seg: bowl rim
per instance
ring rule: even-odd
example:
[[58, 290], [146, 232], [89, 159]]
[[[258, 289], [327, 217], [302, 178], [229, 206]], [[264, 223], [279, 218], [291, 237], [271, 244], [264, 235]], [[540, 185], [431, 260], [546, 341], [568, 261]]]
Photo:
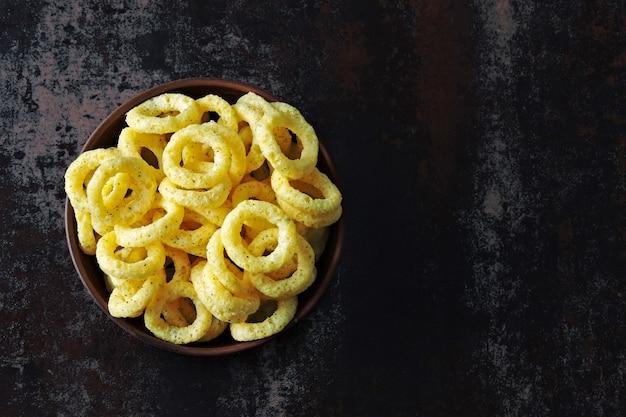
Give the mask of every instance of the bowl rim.
[[[89, 275], [85, 262], [85, 258], [95, 262], [95, 258], [83, 253], [79, 247], [76, 235], [76, 225], [73, 207], [66, 195], [65, 201], [64, 222], [67, 245], [75, 269], [83, 285], [98, 307], [117, 325], [133, 337], [151, 346], [164, 350], [186, 355], [201, 356], [220, 356], [248, 350], [268, 342], [288, 330], [310, 313], [326, 292], [337, 271], [343, 250], [346, 224], [346, 216], [345, 209], [339, 220], [331, 226], [329, 240], [335, 243], [334, 250], [328, 251], [329, 245], [321, 256], [326, 266], [324, 275], [318, 275], [313, 285], [302, 294], [307, 294], [306, 302], [302, 304], [299, 297], [298, 309], [294, 318], [283, 330], [269, 337], [252, 341], [238, 342], [231, 339], [227, 343], [211, 346], [211, 341], [207, 342], [179, 345], [159, 339], [148, 331], [138, 328], [137, 319], [130, 319], [113, 317], [108, 310], [108, 300], [104, 298]], [[179, 91], [184, 92], [192, 88], [223, 90], [242, 95], [246, 92], [251, 91], [271, 101], [280, 101], [277, 97], [259, 88], [246, 83], [220, 78], [196, 77], [170, 81], [152, 87], [135, 94], [116, 107], [95, 129], [81, 148], [80, 153], [96, 148], [102, 135], [115, 127], [129, 110], [149, 98], [163, 93]], [[325, 171], [341, 191], [342, 187], [335, 165], [324, 145], [320, 139], [319, 152]]]

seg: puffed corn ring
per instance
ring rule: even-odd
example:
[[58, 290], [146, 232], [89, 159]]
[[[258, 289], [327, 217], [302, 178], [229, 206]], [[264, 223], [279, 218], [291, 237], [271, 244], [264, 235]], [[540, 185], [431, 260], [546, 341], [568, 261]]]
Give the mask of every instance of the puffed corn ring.
[[130, 127], [139, 132], [145, 133], [160, 134], [172, 133], [189, 125], [200, 123], [202, 115], [194, 99], [183, 94], [175, 93], [165, 93], [147, 100], [127, 112], [126, 117], [126, 122]]
[[[288, 271], [278, 276], [269, 276], [272, 274], [253, 273], [244, 270], [244, 274], [257, 289], [265, 296], [275, 299], [282, 299], [295, 296], [307, 289], [314, 281], [316, 277], [315, 254], [309, 243], [302, 236], [297, 235], [298, 243], [295, 255], [296, 263], [296, 267], [295, 271]], [[277, 237], [277, 228], [264, 230], [251, 242], [249, 246], [251, 253], [258, 256], [271, 247], [275, 246]]]
[[[262, 119], [251, 124], [254, 137], [258, 142], [261, 151], [272, 167], [283, 175], [290, 178], [299, 178], [316, 166], [319, 148], [318, 138], [313, 128], [296, 109], [285, 103], [274, 103], [272, 107], [280, 111], [270, 112], [265, 112]], [[292, 132], [302, 145], [302, 149], [298, 158], [292, 159], [285, 154], [276, 140], [275, 133], [276, 128], [285, 128]]]
[[121, 258], [116, 251], [119, 245], [117, 241], [115, 231], [108, 233], [100, 238], [97, 243], [96, 250], [96, 257], [99, 265], [104, 273], [120, 278], [137, 280], [144, 279], [154, 274], [163, 267], [165, 259], [165, 250], [162, 243], [156, 242], [149, 244], [145, 247], [147, 253], [145, 258], [129, 262]]
[[238, 130], [238, 122], [236, 112], [228, 102], [220, 96], [214, 94], [210, 94], [195, 100], [202, 114], [212, 112], [217, 114], [219, 117], [217, 122], [229, 128], [235, 132]]
[[127, 173], [123, 172], [119, 172], [106, 181], [102, 189], [103, 202], [104, 206], [110, 209], [115, 207], [120, 204], [121, 204], [132, 184], [132, 177]]
[[[149, 209], [155, 198], [157, 184], [149, 169], [149, 165], [140, 158], [130, 157], [120, 157], [113, 159], [107, 159], [97, 168], [87, 186], [87, 196], [92, 217], [107, 225], [124, 224], [132, 224], [141, 218]], [[131, 178], [129, 192], [118, 204], [112, 207], [106, 206], [104, 202], [106, 197], [103, 193], [103, 189], [108, 180], [121, 172], [127, 173]]]
[[246, 322], [230, 324], [230, 333], [234, 340], [241, 341], [248, 341], [262, 339], [276, 334], [284, 329], [291, 321], [295, 315], [298, 303], [297, 297], [293, 297], [277, 301], [277, 305], [275, 310], [271, 315], [261, 322], [250, 323]]
[[[163, 169], [167, 177], [174, 183], [181, 187], [191, 189], [210, 188], [221, 182], [228, 173], [231, 165], [231, 153], [226, 138], [218, 134], [213, 126], [216, 122], [211, 122], [200, 125], [191, 125], [175, 132], [171, 137], [165, 148], [163, 155]], [[205, 145], [197, 149], [204, 152], [206, 147], [212, 149], [213, 162], [208, 164], [210, 168], [202, 171], [195, 171], [181, 164], [183, 149], [188, 145], [195, 142]]]
[[168, 177], [164, 178], [158, 186], [158, 190], [165, 198], [173, 201], [183, 206], [188, 207], [216, 208], [222, 205], [227, 199], [232, 187], [229, 176], [224, 176], [221, 181], [211, 188], [207, 189], [188, 189], [180, 187], [172, 182]]
[[196, 211], [185, 208], [182, 222], [174, 232], [163, 239], [163, 243], [172, 247], [183, 250], [188, 253], [202, 258], [206, 257], [206, 247], [210, 238], [216, 231], [218, 227]]
[[[176, 280], [185, 281], [189, 281], [190, 277], [191, 265], [188, 253], [184, 250], [164, 245], [166, 257], [166, 272], [173, 271], [168, 276], [168, 282]], [[167, 259], [171, 260], [171, 264], [167, 264]]]
[[[275, 205], [265, 201], [247, 200], [239, 203], [226, 217], [220, 231], [223, 243], [230, 258], [240, 268], [254, 272], [267, 272], [276, 269], [286, 262], [294, 254], [296, 247], [296, 227], [292, 219], [281, 209]], [[266, 220], [278, 228], [278, 243], [274, 251], [267, 255], [255, 256], [249, 250], [241, 235], [241, 230], [246, 219], [256, 219], [254, 218]]]
[[259, 146], [258, 141], [254, 140], [254, 136], [250, 125], [259, 121], [262, 115], [262, 113], [249, 104], [242, 102], [238, 102], [232, 106], [237, 114], [240, 123], [244, 125], [240, 127], [239, 134], [246, 148], [246, 173], [250, 173], [260, 168], [265, 163], [265, 158]]
[[226, 289], [214, 275], [210, 268], [207, 268], [207, 261], [202, 261], [198, 263], [199, 270], [194, 271], [196, 267], [192, 267], [191, 280], [200, 298], [214, 316], [223, 321], [230, 323], [242, 321], [246, 319], [248, 315], [254, 313], [258, 308], [260, 304], [260, 299], [258, 296], [249, 298], [243, 298], [235, 295]]
[[[144, 322], [147, 328], [157, 337], [175, 344], [186, 344], [200, 339], [206, 334], [211, 325], [212, 316], [205, 306], [199, 299], [193, 285], [189, 282], [183, 281], [173, 281], [164, 285], [159, 292], [157, 292], [152, 300], [145, 309], [144, 318]], [[180, 327], [167, 323], [160, 315], [168, 302], [175, 300], [180, 298], [185, 298], [191, 300], [195, 306], [196, 314], [195, 320], [189, 325], [184, 327]]]
[[83, 152], [69, 165], [65, 173], [65, 191], [75, 211], [89, 212], [89, 204], [85, 190], [88, 183], [96, 169], [106, 160], [115, 158], [120, 156], [120, 151], [116, 148], [100, 148]]
[[227, 290], [236, 295], [244, 298], [257, 297], [258, 293], [250, 282], [244, 278], [244, 273], [231, 263], [229, 259], [225, 257], [224, 246], [222, 242], [220, 233], [214, 233], [211, 237], [206, 248], [206, 254], [207, 264], [206, 268], [210, 268], [214, 275]]
[[75, 210], [75, 215], [77, 226], [77, 235], [80, 248], [86, 255], [95, 255], [96, 249], [96, 241], [97, 239], [95, 235], [91, 220], [91, 215], [87, 211]]
[[[176, 231], [183, 220], [184, 214], [184, 208], [174, 202], [157, 195], [157, 197], [152, 205], [152, 209], [159, 209], [166, 213], [147, 224], [138, 226], [132, 225], [124, 225], [118, 224], [114, 226], [118, 244], [125, 247], [136, 246], [144, 246], [150, 243], [163, 241]], [[153, 217], [157, 216], [156, 212]]]
[[142, 133], [126, 126], [121, 132], [118, 141], [117, 147], [124, 155], [142, 158], [150, 165], [153, 175], [157, 181], [160, 181], [165, 175], [162, 169], [162, 158], [164, 149], [167, 142], [166, 135], [162, 134], [156, 134]]
[[108, 302], [108, 308], [110, 313], [113, 317], [126, 318], [137, 317], [141, 315], [148, 304], [161, 286], [165, 284], [165, 271], [162, 269], [155, 274], [143, 280], [124, 280], [112, 289]]

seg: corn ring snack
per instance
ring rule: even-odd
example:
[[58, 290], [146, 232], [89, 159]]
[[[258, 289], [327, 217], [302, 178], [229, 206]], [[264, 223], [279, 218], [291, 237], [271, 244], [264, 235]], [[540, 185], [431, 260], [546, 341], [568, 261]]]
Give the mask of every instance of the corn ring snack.
[[196, 317], [195, 307], [192, 302], [185, 298], [178, 298], [166, 302], [161, 313], [162, 318], [167, 324], [178, 327], [185, 327], [193, 323]]
[[275, 310], [271, 315], [261, 322], [248, 323], [248, 322], [230, 323], [230, 333], [234, 340], [241, 341], [246, 341], [255, 340], [271, 336], [283, 330], [291, 321], [295, 315], [298, 303], [298, 300], [296, 296], [286, 299], [277, 301], [277, 305]]
[[[191, 125], [177, 131], [170, 137], [163, 154], [163, 169], [166, 175], [172, 182], [181, 187], [190, 189], [209, 188], [221, 182], [223, 177], [227, 175], [230, 169], [231, 161], [231, 154], [227, 142], [209, 126], [216, 122], [211, 122], [200, 125]], [[198, 172], [187, 168], [185, 165], [181, 165], [183, 148], [193, 142], [199, 142], [207, 147], [211, 148], [214, 162], [210, 163], [210, 169]], [[204, 146], [198, 148], [204, 151]]]
[[260, 168], [265, 163], [265, 158], [260, 148], [257, 140], [255, 140], [251, 126], [254, 123], [259, 121], [262, 115], [260, 111], [248, 104], [241, 101], [241, 98], [233, 107], [237, 114], [237, 116], [241, 126], [239, 130], [239, 134], [246, 149], [246, 173], [250, 173]]
[[115, 207], [122, 203], [132, 185], [132, 178], [128, 173], [120, 172], [107, 179], [102, 189], [102, 202], [105, 207], [110, 209]]
[[[153, 210], [163, 210], [165, 214], [155, 219], [148, 224], [138, 226], [130, 225], [116, 224], [114, 227], [118, 244], [125, 247], [136, 246], [144, 246], [150, 243], [163, 241], [175, 232], [183, 220], [184, 214], [184, 208], [174, 202], [165, 199], [158, 194], [151, 208]], [[158, 215], [154, 212], [153, 217]]]
[[221, 124], [236, 132], [238, 131], [238, 125], [237, 114], [230, 104], [220, 96], [214, 94], [210, 94], [196, 100], [196, 103], [199, 109], [202, 114], [211, 112], [215, 113], [219, 116], [217, 123]]
[[232, 322], [238, 322], [245, 321], [249, 314], [245, 314], [238, 316], [232, 311], [225, 311], [223, 307], [213, 303], [212, 299], [209, 296], [208, 292], [210, 288], [205, 283], [204, 271], [207, 261], [199, 257], [192, 265], [190, 276], [190, 280], [194, 286], [200, 299], [211, 312], [214, 318], [228, 325]]
[[[211, 131], [221, 139], [223, 139], [230, 151], [230, 166], [228, 170], [228, 174], [233, 184], [238, 184], [246, 172], [247, 165], [246, 156], [246, 149], [243, 141], [237, 132], [214, 121], [210, 121], [201, 125], [203, 129]], [[183, 166], [192, 171], [200, 172], [213, 170], [213, 153], [208, 145], [201, 142], [196, 142], [190, 141], [184, 147], [181, 153]]]
[[[189, 281], [191, 272], [191, 264], [188, 253], [186, 251], [168, 246], [164, 246], [166, 258], [166, 272], [171, 269], [171, 277], [168, 273], [168, 282], [177, 280], [184, 281]], [[171, 262], [168, 267], [167, 263], [168, 258]]]
[[[342, 213], [341, 206], [342, 196], [335, 184], [323, 173], [315, 168], [297, 180], [291, 180], [275, 170], [271, 176], [271, 185], [275, 192], [278, 203], [291, 217], [309, 227], [324, 227], [336, 222]], [[298, 186], [291, 185], [293, 183], [298, 184]]]
[[[182, 327], [186, 327], [193, 323], [197, 316], [193, 302], [186, 298], [179, 298], [172, 301], [167, 302], [164, 307], [162, 312], [162, 316], [165, 322], [173, 326]], [[204, 342], [209, 341], [219, 336], [228, 327], [228, 323], [222, 321], [212, 316], [211, 324], [205, 333], [196, 342]]]
[[258, 122], [265, 116], [275, 114], [277, 111], [268, 101], [259, 95], [253, 92], [248, 92], [239, 98], [233, 106], [237, 112], [242, 104], [248, 106], [248, 111], [253, 111], [253, 113], [248, 113], [248, 116], [252, 122]]
[[199, 273], [194, 273], [194, 268], [192, 268], [191, 280], [195, 287], [201, 300], [214, 316], [223, 321], [230, 323], [242, 321], [250, 314], [256, 312], [260, 304], [260, 300], [259, 296], [247, 298], [240, 297], [231, 293], [228, 289], [224, 287], [213, 273], [211, 268], [207, 268], [207, 261], [203, 261], [199, 263]]
[[185, 208], [194, 212], [198, 214], [210, 222], [218, 227], [221, 227], [226, 216], [232, 209], [230, 201], [226, 200], [223, 204], [217, 207], [195, 206], [184, 206]]
[[124, 318], [139, 317], [143, 312], [146, 307], [160, 287], [165, 284], [165, 271], [162, 269], [155, 274], [143, 280], [124, 280], [113, 288], [110, 295], [108, 303], [109, 311], [113, 317]]
[[95, 255], [96, 249], [96, 237], [91, 220], [91, 216], [88, 211], [75, 210], [75, 215], [77, 226], [77, 236], [80, 248], [86, 254], [91, 255]]
[[227, 290], [236, 295], [243, 298], [258, 297], [258, 293], [254, 287], [249, 281], [244, 279], [244, 272], [239, 270], [229, 259], [225, 257], [224, 248], [221, 238], [221, 233], [214, 233], [211, 237], [207, 245], [206, 252], [207, 263], [206, 268], [210, 268], [213, 274]]
[[[241, 202], [247, 200], [259, 200], [269, 202], [273, 204], [277, 204], [275, 193], [271, 186], [268, 183], [259, 181], [254, 179], [252, 179], [238, 185], [231, 193], [231, 200], [234, 207]], [[249, 241], [262, 230], [269, 228], [274, 226], [270, 222], [264, 219], [251, 218], [244, 221], [245, 233], [246, 238], [250, 237]]]
[[105, 149], [94, 149], [81, 153], [68, 167], [65, 174], [65, 191], [72, 205], [76, 211], [89, 212], [89, 204], [85, 189], [95, 170], [106, 160], [118, 157], [120, 154], [118, 148], [107, 148]]
[[[121, 132], [118, 141], [117, 147], [124, 155], [142, 158], [150, 165], [152, 173], [157, 181], [162, 180], [165, 175], [162, 169], [162, 158], [164, 149], [167, 142], [166, 135], [158, 134], [141, 133], [129, 127], [125, 127]], [[147, 153], [147, 149], [151, 154]]]
[[252, 199], [266, 201], [275, 204], [277, 203], [276, 199], [276, 195], [272, 187], [268, 183], [253, 179], [241, 183], [235, 187], [231, 194], [231, 200], [233, 207], [243, 201]]
[[97, 243], [96, 250], [96, 258], [100, 267], [104, 273], [120, 278], [129, 279], [144, 279], [154, 274], [163, 267], [165, 260], [165, 250], [161, 242], [155, 242], [145, 246], [146, 253], [146, 257], [139, 260], [127, 261], [120, 257], [117, 252], [118, 244], [115, 231], [108, 233], [100, 238]]
[[[281, 209], [275, 205], [265, 201], [247, 200], [238, 204], [226, 217], [220, 231], [223, 243], [230, 258], [240, 268], [254, 272], [268, 272], [278, 268], [294, 254], [296, 246], [296, 227], [292, 219]], [[241, 235], [241, 230], [246, 219], [262, 219], [266, 220], [278, 228], [278, 243], [274, 251], [267, 255], [255, 256], [250, 252]]]
[[210, 238], [216, 231], [218, 227], [196, 211], [185, 208], [183, 208], [184, 212], [183, 219], [178, 228], [171, 234], [163, 240], [164, 244], [184, 251], [192, 255], [203, 258], [206, 256], [206, 246]]
[[316, 262], [320, 259], [321, 255], [324, 251], [327, 243], [330, 232], [329, 227], [326, 226], [314, 228], [315, 227], [307, 227], [299, 223], [302, 227], [298, 229], [298, 233], [306, 239], [313, 249], [315, 254], [315, 260]]
[[[261, 151], [272, 167], [283, 175], [290, 178], [299, 178], [316, 166], [319, 148], [318, 138], [313, 128], [295, 108], [284, 103], [279, 106], [275, 102], [273, 107], [279, 111], [265, 113], [262, 119], [251, 125], [254, 136], [258, 141]], [[298, 158], [292, 159], [284, 153], [276, 139], [275, 131], [280, 128], [286, 128], [300, 140], [302, 148]]]
[[[149, 170], [149, 165], [141, 159], [132, 157], [120, 157], [118, 158], [105, 160], [95, 171], [87, 186], [87, 196], [91, 215], [106, 225], [125, 224], [131, 224], [140, 219], [149, 209], [155, 199], [157, 183]], [[104, 202], [106, 197], [103, 193], [103, 189], [108, 180], [120, 172], [125, 172], [131, 176], [130, 193], [116, 205], [111, 207], [106, 206]]]
[[305, 209], [298, 208], [293, 206], [288, 202], [277, 196], [278, 205], [292, 218], [296, 221], [300, 222], [304, 225], [311, 228], [321, 228], [326, 227], [338, 221], [342, 214], [342, 206], [338, 206], [336, 209], [327, 213], [319, 214], [314, 214], [309, 212]]
[[201, 342], [207, 342], [212, 340], [216, 338], [222, 334], [228, 327], [229, 323], [219, 320], [217, 317], [213, 316], [211, 324], [205, 334], [201, 338], [196, 341]]
[[173, 201], [182, 206], [189, 207], [216, 208], [224, 204], [227, 199], [232, 187], [229, 177], [226, 176], [221, 179], [223, 181], [208, 189], [186, 189], [175, 184], [167, 177], [163, 179], [159, 185], [158, 190], [165, 198]]
[[[144, 315], [144, 323], [149, 330], [158, 337], [175, 344], [185, 344], [196, 341], [205, 335], [211, 326], [212, 316], [205, 306], [199, 300], [193, 285], [189, 282], [185, 281], [173, 281], [164, 285], [147, 306]], [[196, 313], [195, 320], [190, 324], [184, 327], [180, 327], [168, 323], [160, 316], [167, 303], [180, 298], [185, 298], [191, 300], [194, 305]]]
[[[314, 281], [316, 277], [315, 254], [311, 246], [301, 235], [297, 236], [298, 242], [296, 252], [294, 256], [296, 260], [296, 267], [293, 272], [290, 268], [283, 272], [279, 275], [259, 273], [254, 273], [246, 271], [244, 273], [253, 285], [265, 296], [275, 299], [283, 299], [292, 297], [306, 290]], [[267, 229], [259, 234], [249, 245], [251, 253], [258, 256], [276, 245], [277, 235], [277, 228]]]
[[[121, 247], [115, 251], [115, 255], [124, 262], [131, 263], [143, 260], [146, 257], [147, 253], [146, 249], [143, 247]], [[111, 275], [104, 273], [105, 285], [110, 293], [116, 287], [120, 285], [127, 280], [127, 277], [119, 277]]]
[[183, 94], [175, 93], [165, 93], [147, 100], [127, 112], [126, 117], [126, 122], [130, 127], [139, 132], [145, 133], [160, 134], [172, 133], [189, 125], [200, 123], [202, 115], [194, 99]]

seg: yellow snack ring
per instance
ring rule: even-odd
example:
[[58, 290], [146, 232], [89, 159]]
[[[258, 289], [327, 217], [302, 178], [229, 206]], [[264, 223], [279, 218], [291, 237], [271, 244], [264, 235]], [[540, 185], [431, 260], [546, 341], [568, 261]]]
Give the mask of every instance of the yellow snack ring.
[[96, 238], [91, 221], [91, 217], [89, 213], [81, 210], [75, 210], [75, 215], [77, 226], [77, 236], [80, 248], [86, 255], [95, 255], [96, 249]]
[[183, 281], [190, 281], [191, 265], [188, 253], [181, 249], [175, 248], [169, 246], [165, 246], [165, 250], [166, 258], [170, 259], [172, 265], [166, 265], [166, 268], [173, 268], [173, 273], [170, 281], [178, 280]]
[[235, 111], [236, 111], [240, 125], [239, 134], [246, 147], [246, 173], [249, 173], [261, 167], [265, 161], [265, 157], [262, 153], [257, 140], [256, 141], [251, 126], [252, 124], [259, 121], [263, 114], [260, 110], [247, 103], [243, 102], [242, 100], [245, 96], [232, 106]]
[[129, 225], [115, 225], [114, 229], [116, 233], [117, 241], [119, 245], [127, 247], [134, 246], [144, 246], [150, 243], [162, 241], [175, 232], [182, 221], [184, 216], [184, 208], [174, 202], [164, 199], [158, 194], [152, 207], [165, 210], [165, 215], [148, 224], [136, 227]]
[[[206, 334], [211, 325], [212, 316], [205, 306], [199, 299], [193, 285], [189, 282], [183, 281], [171, 281], [163, 286], [148, 305], [145, 310], [144, 317], [144, 322], [147, 328], [157, 337], [175, 344], [187, 344], [198, 340]], [[195, 320], [190, 324], [184, 327], [180, 327], [167, 323], [160, 315], [168, 302], [175, 300], [180, 298], [186, 298], [192, 301], [195, 307], [196, 313]]]
[[284, 329], [294, 317], [297, 309], [298, 301], [296, 296], [278, 301], [276, 310], [262, 322], [254, 323], [242, 322], [244, 323], [230, 323], [230, 330], [231, 336], [238, 341], [250, 341], [265, 338], [276, 334]]
[[184, 213], [183, 220], [175, 231], [163, 240], [164, 244], [184, 251], [189, 254], [204, 258], [206, 257], [206, 247], [210, 238], [216, 231], [218, 227], [203, 216], [195, 211], [185, 208]]
[[230, 201], [226, 200], [223, 204], [217, 207], [197, 206], [185, 206], [186, 209], [196, 212], [210, 222], [219, 227], [221, 227], [226, 216], [232, 209]]
[[274, 191], [270, 185], [264, 182], [252, 179], [241, 183], [235, 187], [231, 194], [231, 200], [234, 207], [243, 201], [252, 199], [265, 201], [276, 204], [276, 196]]
[[304, 237], [314, 250], [315, 254], [315, 261], [318, 261], [325, 250], [328, 240], [330, 233], [329, 227], [320, 227], [316, 228], [304, 226], [300, 231], [299, 229], [299, 234]]
[[210, 268], [207, 268], [207, 261], [201, 260], [196, 266], [192, 267], [191, 276], [191, 280], [198, 295], [202, 301], [215, 317], [225, 322], [231, 323], [245, 320], [248, 315], [254, 313], [258, 308], [260, 304], [260, 300], [259, 296], [248, 298], [239, 297], [233, 294], [226, 289], [213, 274]]
[[219, 135], [224, 138], [231, 152], [231, 165], [228, 173], [231, 179], [232, 184], [238, 184], [246, 173], [247, 166], [246, 151], [243, 141], [236, 131], [225, 127], [219, 124], [209, 123], [208, 126], [214, 130]]
[[[167, 142], [165, 134], [151, 134], [139, 132], [129, 127], [122, 130], [118, 139], [117, 149], [123, 154], [127, 156], [132, 156], [144, 159], [150, 165], [153, 175], [157, 181], [160, 181], [165, 175], [162, 169], [162, 158], [164, 149]], [[149, 150], [152, 154], [152, 158], [144, 157], [144, 149]]]
[[[107, 159], [97, 168], [87, 186], [87, 195], [90, 211], [93, 217], [106, 225], [125, 224], [131, 224], [138, 220], [148, 211], [154, 200], [156, 193], [157, 184], [149, 169], [149, 165], [141, 159], [133, 157], [119, 157], [112, 159]], [[129, 174], [131, 178], [130, 185], [132, 192], [113, 207], [107, 207], [104, 202], [103, 188], [109, 179], [121, 172]]]
[[196, 100], [196, 103], [201, 113], [214, 112], [220, 116], [217, 122], [231, 129], [232, 131], [237, 132], [238, 126], [237, 114], [230, 104], [226, 100], [219, 96], [214, 94], [210, 94]]
[[194, 322], [196, 315], [195, 308], [192, 302], [185, 298], [179, 298], [166, 302], [160, 314], [166, 323], [178, 327], [185, 327]]
[[[222, 241], [230, 258], [240, 268], [253, 272], [268, 272], [276, 269], [292, 257], [296, 249], [296, 227], [292, 219], [279, 207], [269, 202], [252, 200], [247, 200], [239, 203], [226, 217], [220, 230]], [[241, 230], [246, 219], [264, 219], [278, 228], [278, 243], [274, 251], [267, 255], [256, 256], [251, 253], [241, 235]]]
[[124, 318], [137, 317], [141, 315], [150, 301], [161, 286], [165, 284], [165, 271], [162, 269], [155, 274], [143, 280], [124, 280], [114, 287], [109, 297], [108, 306], [109, 312], [113, 317]]
[[301, 184], [301, 188], [311, 188], [313, 192], [317, 191], [317, 194], [321, 194], [321, 198], [317, 198], [310, 195], [300, 189], [293, 186], [290, 179], [277, 171], [274, 171], [271, 176], [271, 185], [276, 194], [277, 198], [287, 203], [292, 207], [305, 211], [313, 215], [320, 215], [334, 211], [339, 207], [342, 201], [342, 195], [334, 183], [323, 173], [316, 168], [314, 168], [296, 181]]
[[[307, 289], [314, 281], [316, 277], [315, 254], [311, 246], [302, 236], [298, 235], [298, 243], [295, 256], [297, 264], [295, 271], [289, 276], [273, 278], [267, 274], [243, 272], [255, 287], [265, 296], [275, 299], [282, 299], [295, 296]], [[262, 231], [249, 245], [251, 252], [256, 255], [262, 254], [266, 250], [275, 245], [277, 238], [277, 228]]]
[[338, 221], [342, 214], [342, 205], [338, 206], [335, 210], [326, 213], [320, 214], [312, 212], [293, 206], [288, 202], [277, 196], [278, 205], [292, 218], [296, 221], [303, 224], [304, 226], [312, 228], [319, 228], [326, 227], [333, 224]]
[[221, 335], [225, 331], [229, 324], [226, 322], [219, 320], [217, 317], [213, 316], [211, 324], [209, 328], [205, 334], [197, 341], [200, 342], [206, 342], [214, 339]]
[[127, 112], [126, 117], [126, 121], [129, 126], [138, 132], [156, 134], [162, 134], [171, 133], [181, 129], [189, 125], [199, 123], [202, 115], [194, 99], [183, 94], [177, 93], [165, 93], [147, 100]]
[[[318, 157], [319, 145], [317, 136], [313, 128], [296, 109], [285, 103], [272, 103], [272, 107], [281, 111], [266, 113], [262, 119], [250, 125], [255, 137], [258, 141], [261, 151], [272, 167], [283, 175], [290, 178], [299, 178], [316, 166]], [[299, 158], [292, 159], [284, 153], [275, 137], [276, 128], [285, 128], [292, 132], [301, 142], [302, 148]]]
[[210, 268], [214, 275], [226, 289], [235, 295], [245, 298], [257, 297], [258, 293], [248, 280], [244, 280], [244, 273], [240, 271], [234, 266], [231, 267], [230, 261], [225, 257], [224, 248], [221, 238], [221, 233], [214, 233], [211, 237], [206, 248], [206, 254], [207, 264], [206, 268]]
[[158, 190], [165, 198], [173, 201], [183, 206], [188, 207], [216, 208], [222, 205], [227, 199], [232, 187], [230, 177], [226, 176], [221, 180], [223, 181], [208, 189], [186, 189], [175, 184], [167, 177], [163, 179], [159, 185]]
[[128, 173], [120, 172], [107, 180], [102, 190], [103, 200], [104, 207], [113, 208], [120, 204], [121, 204], [132, 184], [132, 178]]
[[221, 322], [226, 323], [227, 327], [229, 322], [222, 319], [226, 318], [234, 322], [245, 321], [249, 314], [245, 314], [241, 316], [237, 316], [232, 313], [226, 312], [214, 304], [208, 293], [209, 289], [205, 284], [204, 269], [207, 263], [206, 259], [201, 258], [197, 258], [192, 264], [190, 275], [190, 280], [194, 286], [194, 288], [200, 299], [207, 308], [213, 314], [214, 320], [216, 319]]
[[155, 242], [150, 244], [145, 247], [147, 254], [145, 258], [129, 262], [121, 258], [116, 251], [119, 245], [116, 239], [115, 231], [106, 234], [99, 239], [96, 246], [96, 258], [100, 267], [104, 273], [120, 278], [140, 280], [155, 274], [158, 270], [162, 269], [165, 261], [165, 250], [163, 246], [160, 242]]
[[[229, 174], [231, 163], [231, 153], [226, 138], [221, 136], [213, 126], [216, 122], [210, 122], [199, 125], [191, 125], [175, 132], [170, 138], [163, 153], [163, 169], [167, 177], [178, 186], [190, 189], [209, 188], [223, 181], [223, 177]], [[197, 141], [202, 144], [198, 149], [204, 152], [206, 147], [212, 149], [213, 162], [208, 164], [210, 169], [199, 171], [192, 170], [181, 164], [183, 151], [186, 146]]]
[[100, 164], [106, 160], [118, 157], [121, 154], [117, 148], [100, 148], [83, 152], [69, 165], [65, 173], [65, 190], [74, 210], [78, 211], [89, 212], [89, 205], [85, 189], [91, 177]]

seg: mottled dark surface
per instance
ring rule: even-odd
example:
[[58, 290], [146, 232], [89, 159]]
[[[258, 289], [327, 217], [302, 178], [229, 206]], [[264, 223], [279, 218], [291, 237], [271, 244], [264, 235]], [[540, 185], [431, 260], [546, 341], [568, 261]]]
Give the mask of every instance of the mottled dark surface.
[[[3, 1], [0, 5], [0, 183], [2, 232], [0, 236], [0, 407], [2, 416], [57, 415], [157, 416], [192, 415], [239, 416], [615, 416], [626, 413], [626, 7], [622, 1], [565, 0], [542, 2], [516, 0], [436, 1], [179, 1]], [[108, 320], [84, 290], [66, 250], [63, 221], [63, 173], [100, 120], [125, 99], [157, 83], [193, 76], [221, 77], [252, 83], [299, 107], [327, 146], [341, 174], [348, 230], [343, 260], [331, 287], [316, 309], [293, 329], [258, 349], [230, 356], [206, 358], [180, 356], [142, 345]]]

